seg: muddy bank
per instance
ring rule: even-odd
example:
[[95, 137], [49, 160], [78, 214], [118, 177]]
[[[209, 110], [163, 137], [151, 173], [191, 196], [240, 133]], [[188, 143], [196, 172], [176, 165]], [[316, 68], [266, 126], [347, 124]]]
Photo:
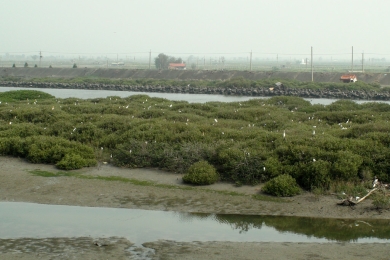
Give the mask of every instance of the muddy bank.
[[106, 90], [141, 92], [168, 93], [208, 94], [219, 95], [246, 96], [262, 97], [283, 96], [293, 96], [305, 98], [347, 99], [362, 100], [390, 100], [390, 91], [382, 92], [359, 90], [354, 90], [352, 91], [336, 89], [304, 89], [290, 88], [286, 86], [277, 86], [249, 88], [231, 87], [207, 87], [185, 86], [172, 86], [168, 85], [164, 86], [136, 85], [120, 85], [110, 84], [88, 83], [73, 84], [69, 83], [34, 82], [28, 82], [0, 81], [0, 86], [12, 87], [35, 88], [68, 89]]
[[374, 259], [388, 259], [388, 244], [366, 244], [332, 243], [319, 244], [311, 243], [274, 243], [270, 242], [260, 243], [208, 242], [179, 242], [163, 240], [146, 243], [141, 246], [136, 246], [125, 239], [121, 238], [113, 238], [95, 239], [87, 237], [79, 238], [54, 238], [36, 239], [32, 238], [18, 239], [0, 239], [0, 258], [4, 260], [19, 259], [102, 259], [107, 259], [172, 260], [191, 260], [206, 259], [210, 260], [241, 259], [253, 260], [260, 259], [275, 259], [282, 260], [287, 259], [291, 260], [310, 259], [322, 260], [329, 259], [359, 260]]
[[[212, 185], [189, 187], [182, 182], [182, 175], [154, 169], [132, 169], [115, 167], [110, 164], [76, 170], [70, 172], [91, 176], [113, 177], [114, 176], [151, 182], [169, 186], [165, 187], [136, 185], [127, 182], [69, 177], [42, 177], [33, 175], [28, 171], [37, 169], [54, 173], [60, 171], [52, 165], [32, 164], [20, 159], [0, 156], [0, 201], [29, 202], [36, 203], [99, 207], [130, 208], [136, 209], [208, 213], [258, 215], [292, 216], [361, 219], [390, 219], [390, 211], [386, 210], [377, 211], [369, 198], [354, 208], [336, 205], [340, 200], [336, 195], [318, 196], [307, 192], [297, 196], [278, 200], [256, 199], [253, 195], [261, 194], [261, 185], [237, 187], [233, 184], [220, 182]], [[230, 193], [238, 193], [239, 195], [230, 195]]]
[[388, 259], [387, 244], [361, 244], [339, 243], [320, 244], [312, 243], [274, 243], [270, 242], [260, 243], [243, 243], [221, 242], [202, 242], [182, 243], [171, 241], [159, 241], [154, 243], [146, 243], [145, 246], [155, 249], [156, 255], [162, 258], [152, 258], [155, 259], [179, 259], [184, 260], [207, 259], [216, 259], [220, 260], [231, 259], [255, 259], [300, 260], [315, 259], [315, 260], [338, 259], [348, 260], [379, 259]]
[[[37, 169], [54, 173], [59, 171], [53, 165], [31, 164], [22, 159], [0, 156], [0, 201], [12, 201], [81, 206], [127, 208], [192, 212], [298, 216], [366, 219], [390, 219], [390, 212], [376, 210], [369, 198], [354, 208], [337, 206], [338, 198], [334, 196], [317, 196], [307, 193], [291, 198], [283, 198], [283, 201], [255, 200], [252, 195], [259, 194], [261, 186], [246, 186], [236, 187], [230, 184], [219, 183], [205, 187], [196, 187], [192, 189], [178, 189], [184, 186], [179, 175], [152, 169], [124, 169], [106, 165], [81, 169], [73, 172], [90, 176], [119, 176], [125, 178], [150, 181], [158, 184], [169, 185], [164, 187], [146, 186], [117, 181], [108, 181], [96, 179], [82, 179], [74, 177], [44, 177], [32, 175], [29, 171]], [[258, 243], [222, 242], [184, 242], [160, 240], [137, 245], [123, 238], [42, 238], [0, 239], [0, 259], [151, 259], [211, 259], [354, 259], [387, 259], [388, 253], [387, 244], [319, 243], [278, 243], [274, 242]], [[240, 193], [242, 196], [233, 196], [219, 191]]]

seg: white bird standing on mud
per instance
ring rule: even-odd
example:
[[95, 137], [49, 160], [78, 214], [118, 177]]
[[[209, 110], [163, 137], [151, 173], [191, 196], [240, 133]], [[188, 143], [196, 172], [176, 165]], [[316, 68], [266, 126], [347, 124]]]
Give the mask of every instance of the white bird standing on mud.
[[286, 136], [285, 129], [283, 133], [283, 138], [285, 139]]
[[375, 175], [373, 182], [373, 186], [371, 187], [376, 188], [374, 187], [378, 186], [379, 182], [377, 177]]

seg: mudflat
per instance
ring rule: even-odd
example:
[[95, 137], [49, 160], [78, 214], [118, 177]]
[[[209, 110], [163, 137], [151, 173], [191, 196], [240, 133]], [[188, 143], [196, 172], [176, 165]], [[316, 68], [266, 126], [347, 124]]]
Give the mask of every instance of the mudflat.
[[[53, 165], [32, 164], [18, 158], [0, 157], [0, 201], [30, 202], [34, 203], [102, 207], [114, 207], [187, 212], [266, 215], [321, 217], [332, 218], [375, 219], [390, 219], [390, 211], [377, 211], [369, 198], [354, 208], [336, 205], [339, 200], [335, 195], [319, 196], [309, 193], [290, 198], [283, 198], [279, 201], [258, 199], [251, 195], [261, 195], [261, 186], [245, 186], [237, 187], [228, 183], [220, 183], [208, 186], [192, 187], [183, 184], [180, 175], [153, 169], [123, 169], [106, 164], [70, 172], [92, 178], [79, 178], [75, 176], [48, 177], [36, 176], [30, 172], [36, 170], [54, 173], [60, 172]], [[192, 242], [188, 243], [161, 240], [145, 243], [143, 247], [134, 247], [131, 241], [120, 238], [110, 238], [103, 242], [98, 238], [56, 238], [38, 239], [23, 238], [19, 239], [0, 239], [0, 259], [7, 259], [209, 259], [389, 259], [388, 255], [387, 244], [319, 243], [252, 243], [220, 242]], [[133, 180], [148, 181], [149, 185], [141, 185]], [[119, 177], [117, 181], [107, 180], [114, 176]], [[133, 182], [122, 181], [127, 179]]]

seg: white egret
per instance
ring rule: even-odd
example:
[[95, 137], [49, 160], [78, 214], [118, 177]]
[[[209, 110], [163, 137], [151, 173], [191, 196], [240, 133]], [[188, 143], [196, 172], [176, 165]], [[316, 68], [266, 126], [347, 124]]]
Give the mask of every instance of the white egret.
[[373, 186], [371, 187], [376, 188], [374, 187], [378, 186], [379, 182], [377, 177], [375, 175], [373, 182]]

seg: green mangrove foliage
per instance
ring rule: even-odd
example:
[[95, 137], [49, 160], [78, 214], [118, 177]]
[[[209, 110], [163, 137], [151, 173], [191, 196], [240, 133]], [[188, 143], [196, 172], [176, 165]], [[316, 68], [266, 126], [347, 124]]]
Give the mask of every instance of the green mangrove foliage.
[[255, 184], [269, 181], [280, 176], [291, 176], [301, 188], [307, 190], [318, 189], [325, 190], [341, 180], [351, 182], [365, 181], [376, 175], [381, 181], [388, 182], [390, 165], [390, 105], [383, 103], [370, 103], [358, 104], [352, 101], [341, 100], [328, 105], [312, 105], [303, 99], [295, 97], [275, 97], [268, 99], [255, 99], [244, 102], [224, 102], [192, 103], [155, 98], [144, 95], [136, 95], [124, 98], [114, 96], [84, 100], [75, 98], [57, 99], [42, 92], [25, 90], [0, 93], [0, 154], [22, 157], [32, 162], [54, 164], [63, 169], [72, 169], [94, 165], [98, 162], [108, 162], [121, 167], [154, 167], [182, 174], [187, 173], [191, 166], [200, 161], [205, 161], [215, 169], [220, 179], [238, 184]]
[[209, 185], [214, 183], [218, 181], [219, 177], [217, 172], [215, 168], [206, 161], [202, 160], [202, 161], [197, 162], [190, 166], [187, 172], [183, 177], [183, 182], [198, 185]]
[[279, 175], [279, 176], [272, 179], [265, 184], [262, 190], [266, 193], [276, 196], [281, 197], [287, 197], [296, 195], [300, 194], [300, 189], [295, 179], [289, 175], [287, 174], [282, 174], [284, 175]]
[[24, 100], [31, 100], [31, 102], [35, 102], [36, 100], [40, 100], [51, 99], [55, 97], [45, 92], [30, 90], [16, 90], [18, 91], [14, 91], [0, 92], [0, 101], [4, 102], [8, 102]]

